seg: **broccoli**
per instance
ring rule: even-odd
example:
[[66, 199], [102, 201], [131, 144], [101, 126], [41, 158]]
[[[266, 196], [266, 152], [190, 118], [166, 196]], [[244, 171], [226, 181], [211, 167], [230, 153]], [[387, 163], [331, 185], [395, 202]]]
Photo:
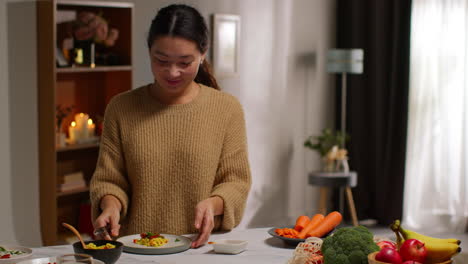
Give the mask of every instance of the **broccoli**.
[[330, 236], [324, 239], [321, 249], [324, 257], [324, 264], [368, 264], [367, 255], [373, 252], [379, 251], [379, 248], [373, 240], [373, 235], [365, 226], [358, 226], [356, 227], [347, 227], [338, 229]]

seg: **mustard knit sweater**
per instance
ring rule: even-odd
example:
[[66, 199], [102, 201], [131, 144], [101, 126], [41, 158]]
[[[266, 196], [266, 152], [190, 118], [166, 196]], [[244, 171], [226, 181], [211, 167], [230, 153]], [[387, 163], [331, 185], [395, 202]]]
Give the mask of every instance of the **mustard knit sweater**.
[[238, 225], [242, 217], [251, 183], [251, 177], [247, 154], [245, 123], [241, 105], [233, 96], [202, 85], [198, 96], [188, 104], [162, 105], [149, 95], [150, 84], [115, 96], [106, 108], [98, 162], [90, 186], [93, 221], [100, 215], [100, 199], [106, 195], [114, 195], [122, 203], [120, 236], [145, 232], [156, 232], [172, 234], [185, 234], [198, 232], [194, 227], [194, 213], [197, 203], [212, 196], [220, 196], [224, 202], [224, 215], [215, 217], [215, 230], [229, 230]]

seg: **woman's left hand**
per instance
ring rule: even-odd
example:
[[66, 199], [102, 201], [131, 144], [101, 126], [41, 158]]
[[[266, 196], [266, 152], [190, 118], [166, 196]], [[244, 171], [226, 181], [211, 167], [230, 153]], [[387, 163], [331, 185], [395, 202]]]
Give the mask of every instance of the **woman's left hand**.
[[222, 214], [224, 209], [224, 202], [221, 198], [217, 196], [213, 196], [202, 201], [198, 203], [195, 209], [195, 228], [199, 230], [199, 233], [197, 237], [192, 243], [191, 248], [197, 248], [203, 245], [207, 242], [212, 231], [214, 227], [214, 216]]

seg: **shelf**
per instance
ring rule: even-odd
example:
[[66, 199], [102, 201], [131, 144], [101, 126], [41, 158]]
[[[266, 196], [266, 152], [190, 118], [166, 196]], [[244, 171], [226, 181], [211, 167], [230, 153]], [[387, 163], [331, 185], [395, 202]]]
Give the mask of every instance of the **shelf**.
[[[38, 34], [37, 39], [38, 60], [40, 64], [37, 75], [38, 79], [37, 91], [38, 95], [39, 165], [40, 200], [40, 211], [42, 242], [45, 246], [56, 245], [58, 241], [65, 240], [61, 233], [65, 231], [60, 223], [65, 222], [78, 226], [80, 218], [80, 206], [89, 200], [89, 188], [82, 185], [76, 186], [75, 190], [61, 191], [56, 187], [64, 181], [62, 176], [76, 172], [82, 172], [85, 180], [88, 185], [96, 168], [100, 147], [99, 138], [93, 141], [84, 141], [80, 144], [72, 144], [61, 147], [56, 146], [56, 108], [59, 104], [64, 107], [73, 106], [72, 110], [62, 121], [61, 132], [66, 132], [76, 113], [86, 113], [95, 121], [103, 118], [107, 106], [114, 96], [132, 89], [133, 78], [132, 53], [134, 1], [123, 0], [115, 2], [104, 0], [50, 0], [46, 1], [38, 1], [36, 6], [37, 12], [36, 18]], [[73, 39], [73, 21], [59, 18], [64, 17], [77, 18], [81, 12], [89, 12], [100, 15], [104, 19], [109, 22], [108, 27], [118, 29], [119, 37], [113, 46], [109, 47], [95, 46], [101, 55], [108, 54], [115, 55], [118, 60], [107, 63], [119, 65], [105, 65], [104, 61], [93, 68], [89, 65], [76, 65], [68, 67], [57, 67], [57, 49], [62, 50], [71, 48], [64, 44], [65, 39]], [[100, 122], [95, 122], [97, 131], [101, 126]], [[87, 216], [85, 221], [91, 220]]]
[[61, 68], [57, 66], [56, 71], [58, 73], [68, 73], [89, 72], [102, 72], [123, 71], [132, 71], [132, 66], [126, 65], [122, 65], [120, 66], [97, 66], [93, 68], [86, 66], [65, 67]]
[[95, 143], [88, 143], [80, 144], [68, 145], [65, 147], [61, 147], [56, 149], [56, 152], [65, 152], [79, 150], [93, 148], [98, 148], [99, 146], [99, 142]]
[[84, 193], [89, 191], [89, 187], [85, 187], [81, 188], [78, 188], [73, 190], [61, 192], [57, 192], [57, 197], [61, 197], [71, 195], [77, 194]]

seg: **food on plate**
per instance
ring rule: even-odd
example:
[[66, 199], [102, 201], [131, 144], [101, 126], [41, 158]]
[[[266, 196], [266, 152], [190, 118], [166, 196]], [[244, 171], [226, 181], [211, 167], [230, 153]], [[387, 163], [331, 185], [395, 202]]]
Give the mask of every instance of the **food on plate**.
[[450, 260], [454, 255], [458, 254], [461, 250], [460, 244], [460, 240], [454, 238], [444, 239], [431, 237], [420, 234], [411, 230], [405, 229], [401, 226], [400, 220], [395, 220], [390, 227], [395, 233], [397, 238], [397, 242], [400, 246], [400, 251], [406, 240], [414, 239], [419, 241], [424, 244], [426, 251], [426, 255], [425, 264], [436, 263], [444, 262]]
[[325, 216], [321, 214], [317, 214], [312, 217], [312, 218], [307, 224], [301, 231], [297, 237], [303, 239], [307, 237], [307, 234], [313, 230], [315, 228], [324, 220]]
[[135, 244], [142, 245], [150, 247], [160, 247], [168, 243], [168, 239], [167, 239], [163, 236], [159, 234], [150, 232], [146, 232], [148, 233], [141, 233], [140, 235], [141, 239], [134, 239], [133, 241]]
[[8, 259], [13, 257], [14, 256], [24, 254], [25, 252], [17, 250], [8, 250], [1, 246], [0, 247], [0, 259]]
[[323, 242], [322, 239], [314, 237], [310, 237], [303, 242], [299, 243], [295, 249], [293, 256], [288, 262], [288, 264], [323, 264], [323, 256], [321, 251], [321, 247]]
[[294, 229], [299, 232], [301, 232], [310, 221], [310, 219], [309, 217], [305, 215], [302, 215], [297, 218], [296, 223]]
[[311, 231], [307, 232], [307, 236], [310, 237], [322, 237], [333, 230], [336, 227], [340, 224], [342, 220], [342, 216], [339, 212], [335, 211], [330, 213], [314, 228]]
[[288, 238], [300, 239], [304, 239], [310, 237], [322, 237], [331, 232], [337, 226], [341, 223], [342, 216], [339, 212], [335, 211], [325, 216], [321, 214], [316, 214], [310, 219], [306, 216], [299, 216], [296, 221], [296, 225], [292, 228], [279, 228], [275, 229], [275, 233], [280, 236]]
[[297, 230], [290, 228], [277, 228], [276, 230], [275, 228], [275, 233], [279, 235], [280, 236], [290, 238], [298, 238], [298, 236], [299, 232]]
[[321, 250], [323, 254], [325, 263], [341, 264], [348, 263], [367, 263], [367, 256], [373, 252], [379, 251], [379, 248], [373, 240], [373, 235], [365, 226], [359, 226], [355, 227], [350, 227], [338, 228], [332, 235], [324, 239]]
[[88, 243], [85, 248], [88, 249], [97, 249], [95, 250], [104, 249], [112, 249], [116, 247], [116, 246], [110, 243], [106, 243], [105, 245], [97, 246], [96, 244], [92, 243]]

